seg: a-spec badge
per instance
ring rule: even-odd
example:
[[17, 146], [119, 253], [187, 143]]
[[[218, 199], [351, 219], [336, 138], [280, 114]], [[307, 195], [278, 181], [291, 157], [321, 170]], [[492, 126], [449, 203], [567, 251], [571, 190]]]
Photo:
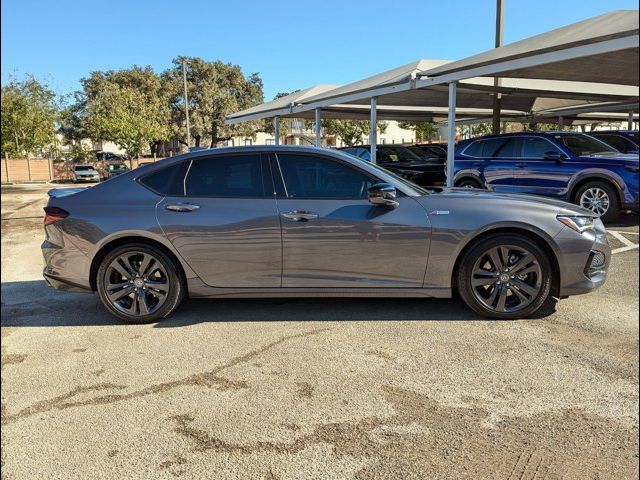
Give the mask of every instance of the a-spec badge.
[[450, 213], [450, 211], [448, 210], [437, 210], [430, 212], [429, 216], [430, 215], [449, 215]]

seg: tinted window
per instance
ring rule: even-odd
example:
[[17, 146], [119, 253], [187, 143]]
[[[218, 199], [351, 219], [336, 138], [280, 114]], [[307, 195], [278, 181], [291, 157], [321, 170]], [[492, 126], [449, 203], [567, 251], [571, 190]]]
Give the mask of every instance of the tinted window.
[[577, 156], [587, 155], [620, 153], [617, 150], [601, 141], [586, 135], [578, 134], [566, 134], [562, 135], [556, 135], [555, 137]]
[[491, 158], [495, 156], [499, 148], [506, 142], [511, 139], [499, 138], [491, 138], [489, 139], [479, 140], [475, 142], [463, 152], [469, 156], [478, 157]]
[[377, 146], [377, 152], [380, 162], [387, 162], [410, 161], [420, 161], [420, 157], [413, 152], [407, 148], [402, 146], [392, 147], [383, 147]]
[[373, 178], [361, 171], [333, 160], [309, 155], [285, 154], [277, 154], [284, 179], [287, 192], [289, 197], [296, 198], [353, 198], [362, 199], [366, 198], [368, 188], [376, 182]]
[[615, 135], [610, 135], [593, 135], [597, 138], [605, 142], [611, 146], [624, 153], [632, 146], [632, 142], [621, 136]]
[[194, 160], [186, 178], [186, 195], [191, 196], [234, 197], [261, 197], [265, 196], [264, 178], [263, 167], [259, 154], [246, 154], [242, 155], [219, 156]]
[[503, 143], [498, 148], [495, 152], [493, 156], [496, 158], [519, 158], [521, 155], [521, 142], [520, 138], [515, 137], [513, 138], [509, 138]]
[[138, 181], [155, 192], [165, 195], [184, 195], [184, 178], [190, 163], [189, 161], [183, 161], [157, 171], [143, 177]]
[[548, 152], [554, 152], [561, 153], [558, 149], [546, 139], [538, 137], [525, 137], [524, 142], [523, 155], [527, 158], [544, 158]]

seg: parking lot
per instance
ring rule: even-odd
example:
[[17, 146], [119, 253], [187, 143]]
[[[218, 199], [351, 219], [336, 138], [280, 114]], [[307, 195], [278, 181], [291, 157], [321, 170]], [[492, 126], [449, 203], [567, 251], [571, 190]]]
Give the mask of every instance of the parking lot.
[[189, 300], [170, 319], [155, 325], [124, 325], [106, 312], [95, 295], [56, 292], [46, 286], [41, 276], [42, 208], [49, 185], [2, 186], [2, 478], [215, 478], [312, 479], [377, 478], [630, 479], [638, 476], [638, 216], [627, 215], [609, 229], [614, 255], [607, 284], [593, 294], [561, 300], [543, 319], [498, 322], [480, 319], [457, 300], [385, 299]]

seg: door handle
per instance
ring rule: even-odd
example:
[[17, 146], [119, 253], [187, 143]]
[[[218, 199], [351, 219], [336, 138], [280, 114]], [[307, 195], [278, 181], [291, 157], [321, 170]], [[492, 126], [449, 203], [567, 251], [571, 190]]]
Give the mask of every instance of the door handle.
[[320, 216], [316, 213], [303, 211], [294, 210], [296, 211], [284, 212], [280, 215], [285, 218], [297, 222], [313, 220], [318, 218]]
[[200, 207], [199, 205], [186, 203], [178, 203], [174, 204], [167, 204], [165, 207], [166, 210], [177, 212], [191, 212], [199, 209]]
[[474, 162], [473, 165], [474, 166], [478, 167], [483, 165], [485, 163], [481, 162]]
[[528, 165], [525, 163], [516, 163], [515, 166], [519, 168], [524, 168]]

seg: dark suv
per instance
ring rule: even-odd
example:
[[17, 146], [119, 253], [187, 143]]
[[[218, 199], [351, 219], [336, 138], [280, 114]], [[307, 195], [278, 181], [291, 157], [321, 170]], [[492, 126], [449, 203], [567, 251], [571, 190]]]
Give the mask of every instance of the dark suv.
[[484, 188], [500, 192], [525, 193], [553, 197], [580, 205], [590, 210], [607, 221], [614, 219], [622, 209], [638, 211], [639, 170], [638, 155], [625, 155], [599, 140], [585, 134], [570, 132], [526, 132], [488, 136], [459, 142], [456, 152], [454, 186]]
[[[376, 163], [382, 167], [415, 183], [422, 186], [426, 186], [443, 185], [445, 177], [445, 170], [444, 163], [436, 156], [425, 158], [418, 155], [402, 145], [384, 144], [376, 145]], [[370, 145], [359, 145], [361, 146], [345, 147], [338, 149], [344, 152], [368, 161], [371, 161]]]
[[612, 130], [610, 131], [597, 131], [589, 133], [589, 135], [602, 141], [613, 147], [622, 153], [631, 154], [639, 154], [639, 136], [638, 131], [620, 130]]

